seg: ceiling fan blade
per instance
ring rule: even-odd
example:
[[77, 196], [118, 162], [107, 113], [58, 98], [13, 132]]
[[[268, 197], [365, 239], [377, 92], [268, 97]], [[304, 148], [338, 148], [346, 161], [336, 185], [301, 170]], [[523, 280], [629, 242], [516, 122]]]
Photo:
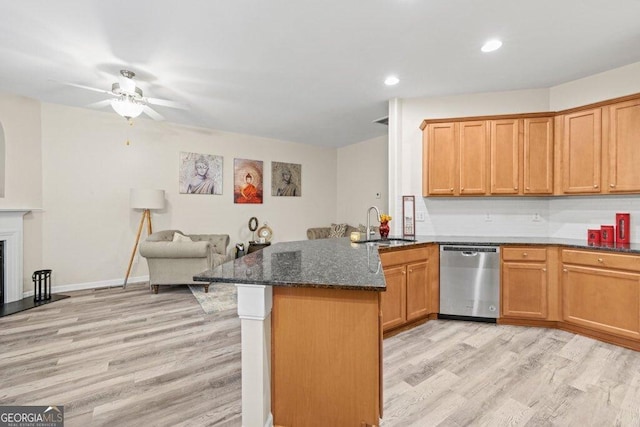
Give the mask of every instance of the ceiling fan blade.
[[161, 121], [165, 120], [165, 118], [150, 107], [146, 105], [145, 105], [143, 109], [143, 112], [154, 120]]
[[173, 108], [185, 110], [189, 110], [189, 107], [185, 104], [178, 102], [167, 100], [155, 98], [145, 98], [145, 99], [148, 103], [154, 105], [158, 105]]
[[65, 85], [83, 89], [92, 91], [105, 94], [114, 95], [111, 91], [95, 88], [87, 86], [69, 82], [60, 82], [60, 83]]
[[110, 98], [105, 100], [100, 101], [90, 104], [86, 105], [87, 108], [99, 109], [108, 106], [110, 106], [111, 102]]

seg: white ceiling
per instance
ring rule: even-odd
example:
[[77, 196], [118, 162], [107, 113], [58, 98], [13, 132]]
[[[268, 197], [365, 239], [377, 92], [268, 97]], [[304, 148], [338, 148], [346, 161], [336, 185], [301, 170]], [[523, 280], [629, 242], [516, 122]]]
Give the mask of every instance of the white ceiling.
[[[138, 85], [148, 96], [188, 103], [190, 111], [153, 107], [172, 122], [318, 145], [343, 146], [387, 133], [386, 127], [371, 121], [387, 115], [387, 100], [396, 97], [416, 97], [548, 87], [631, 63], [640, 61], [640, 0], [227, 0], [55, 0], [0, 1], [0, 91], [23, 95], [52, 103], [82, 107], [105, 98], [102, 94], [62, 85], [66, 81], [108, 90], [122, 67], [136, 72]], [[481, 54], [480, 45], [493, 36], [503, 39], [503, 48], [491, 54]], [[382, 82], [391, 73], [401, 78], [399, 86], [387, 87]]]

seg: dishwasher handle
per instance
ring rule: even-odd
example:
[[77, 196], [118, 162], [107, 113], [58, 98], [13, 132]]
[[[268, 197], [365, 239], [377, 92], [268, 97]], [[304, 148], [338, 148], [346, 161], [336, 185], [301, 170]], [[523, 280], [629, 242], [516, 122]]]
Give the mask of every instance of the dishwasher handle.
[[469, 257], [477, 256], [478, 254], [478, 252], [476, 251], [462, 251], [461, 254], [462, 256]]

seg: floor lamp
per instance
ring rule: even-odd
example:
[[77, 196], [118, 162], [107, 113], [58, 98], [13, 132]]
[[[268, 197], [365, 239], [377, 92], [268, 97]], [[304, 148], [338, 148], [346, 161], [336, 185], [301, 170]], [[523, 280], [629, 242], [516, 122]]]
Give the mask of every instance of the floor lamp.
[[152, 224], [150, 211], [154, 209], [164, 209], [164, 190], [138, 189], [130, 189], [130, 207], [133, 209], [142, 209], [142, 215], [138, 229], [134, 246], [131, 255], [124, 282], [123, 289], [126, 287], [141, 234], [145, 221], [147, 222], [147, 231], [149, 236], [152, 232]]

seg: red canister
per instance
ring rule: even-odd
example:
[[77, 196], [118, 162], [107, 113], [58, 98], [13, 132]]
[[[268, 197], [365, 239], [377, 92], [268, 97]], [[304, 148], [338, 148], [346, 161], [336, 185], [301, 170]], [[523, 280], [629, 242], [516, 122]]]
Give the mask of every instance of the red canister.
[[591, 246], [600, 246], [601, 242], [601, 230], [599, 229], [588, 229], [588, 245]]
[[614, 241], [614, 226], [612, 225], [601, 225], [601, 244], [604, 245], [613, 245]]
[[616, 213], [616, 225], [615, 244], [626, 244], [630, 243], [630, 213]]

